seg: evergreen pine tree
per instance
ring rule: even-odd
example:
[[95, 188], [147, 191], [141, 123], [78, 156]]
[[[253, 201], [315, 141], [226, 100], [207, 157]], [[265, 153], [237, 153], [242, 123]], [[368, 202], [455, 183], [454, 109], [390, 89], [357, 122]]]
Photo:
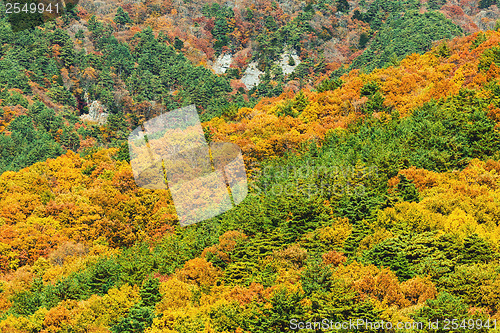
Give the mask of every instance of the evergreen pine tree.
[[349, 4], [347, 0], [337, 0], [336, 7], [338, 12], [347, 13], [349, 9]]
[[361, 241], [366, 236], [371, 233], [370, 227], [367, 222], [364, 220], [353, 225], [353, 228], [351, 233], [344, 243], [344, 253], [349, 256], [355, 255]]
[[301, 282], [302, 288], [307, 296], [309, 296], [314, 292], [328, 292], [330, 288], [332, 283], [331, 279], [332, 273], [331, 269], [327, 266], [325, 266], [317, 262], [313, 262], [307, 266], [305, 271], [301, 274]]
[[140, 333], [144, 332], [146, 328], [151, 326], [153, 322], [154, 317], [154, 309], [150, 307], [144, 307], [136, 304], [129, 310], [128, 315], [124, 317], [115, 325], [111, 327], [111, 332], [116, 333], [128, 332], [129, 333]]
[[400, 181], [397, 186], [397, 190], [403, 199], [404, 201], [413, 202], [419, 202], [419, 194], [413, 183], [408, 180], [404, 175], [400, 174], [399, 173], [399, 177]]
[[464, 263], [469, 263], [488, 262], [493, 259], [493, 252], [488, 243], [476, 234], [473, 234], [464, 239], [463, 247], [458, 258], [459, 262]]
[[124, 25], [128, 23], [132, 23], [132, 21], [129, 15], [122, 7], [118, 7], [117, 12], [114, 18], [114, 22], [118, 24]]
[[302, 90], [296, 95], [294, 102], [294, 107], [297, 111], [301, 112], [306, 108], [309, 103], [309, 102]]
[[478, 7], [481, 9], [487, 8], [497, 3], [497, 0], [480, 0]]
[[141, 300], [142, 298], [142, 304], [145, 306], [153, 306], [161, 300], [161, 295], [159, 289], [159, 280], [156, 278], [151, 279], [151, 278], [144, 282], [140, 290]]
[[181, 40], [177, 37], [175, 37], [174, 44], [175, 49], [180, 50], [184, 47], [184, 44], [182, 40]]

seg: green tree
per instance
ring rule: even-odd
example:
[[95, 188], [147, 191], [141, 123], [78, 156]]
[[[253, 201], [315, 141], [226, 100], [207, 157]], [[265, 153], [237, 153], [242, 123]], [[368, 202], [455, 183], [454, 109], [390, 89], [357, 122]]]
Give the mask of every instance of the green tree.
[[295, 96], [294, 101], [294, 107], [297, 111], [301, 112], [306, 108], [309, 103], [309, 101], [305, 95], [302, 90]]
[[486, 41], [487, 41], [487, 38], [485, 34], [481, 32], [477, 35], [476, 39], [473, 40], [471, 47], [471, 49], [475, 49], [476, 48], [480, 45]]
[[316, 90], [321, 93], [322, 92], [330, 90], [334, 90], [342, 86], [343, 82], [342, 80], [338, 79], [324, 79], [316, 88]]
[[369, 35], [367, 33], [363, 32], [360, 36], [359, 43], [359, 47], [361, 48], [365, 48], [367, 43], [368, 43], [369, 39]]
[[412, 182], [407, 179], [403, 174], [399, 174], [398, 176], [400, 181], [399, 182], [397, 186], [397, 190], [398, 192], [401, 196], [404, 201], [415, 202], [419, 202], [419, 195], [418, 191]]
[[145, 306], [154, 307], [156, 303], [158, 303], [161, 299], [161, 294], [159, 288], [160, 284], [158, 278], [148, 278], [143, 284], [140, 290], [141, 299], [142, 299], [141, 303]]
[[119, 280], [120, 267], [114, 259], [109, 259], [101, 258], [96, 262], [92, 268], [88, 273], [88, 284], [91, 292], [96, 294], [103, 295], [107, 293], [109, 289], [116, 285]]
[[370, 81], [366, 83], [365, 83], [361, 89], [360, 92], [360, 96], [371, 96], [378, 92], [380, 88], [378, 83], [374, 81]]
[[494, 253], [492, 249], [488, 243], [476, 234], [472, 234], [464, 239], [463, 243], [463, 247], [459, 253], [458, 262], [466, 264], [475, 263], [479, 263], [483, 262], [486, 263], [494, 259]]
[[128, 23], [132, 23], [132, 21], [128, 13], [120, 6], [119, 8], [118, 6], [117, 12], [114, 18], [114, 22], [121, 25], [124, 25]]
[[407, 280], [413, 277], [414, 273], [411, 268], [410, 264], [405, 254], [406, 244], [399, 239], [392, 238], [383, 241], [374, 246], [374, 247], [365, 253], [365, 257], [372, 263], [380, 267], [388, 267], [402, 280]]
[[301, 276], [301, 284], [306, 296], [310, 296], [314, 292], [326, 292], [330, 291], [332, 283], [331, 279], [332, 273], [329, 267], [323, 265], [318, 262], [313, 262], [308, 265], [304, 271]]
[[[463, 320], [476, 319], [482, 319], [482, 323], [486, 323], [486, 318], [482, 318], [476, 314], [472, 316], [468, 314], [468, 307], [461, 299], [446, 292], [442, 292], [433, 300], [427, 300], [425, 306], [415, 312], [412, 316], [415, 321], [427, 323], [430, 322], [434, 322], [438, 321], [440, 325], [438, 329], [432, 329], [424, 326], [424, 332], [434, 332], [443, 333], [448, 332], [444, 324], [444, 320], [452, 318], [456, 320], [460, 325]], [[474, 332], [487, 332], [490, 330], [486, 328], [477, 328]], [[467, 332], [469, 329], [459, 328], [455, 332]], [[493, 328], [493, 323], [491, 323], [490, 328]]]
[[303, 299], [303, 294], [299, 292], [290, 293], [287, 289], [282, 288], [275, 291], [270, 301], [271, 308], [264, 303], [254, 303], [253, 315], [245, 321], [242, 325], [246, 331], [257, 333], [273, 333], [284, 332], [290, 329], [290, 320], [295, 319], [300, 320], [304, 314], [304, 306], [299, 302]]
[[11, 311], [19, 315], [26, 316], [32, 315], [42, 304], [41, 294], [29, 291], [21, 291], [13, 296], [11, 299], [12, 305]]
[[478, 6], [481, 9], [487, 8], [497, 3], [497, 0], [480, 0]]
[[[332, 280], [331, 291], [314, 293], [309, 298], [311, 302], [311, 306], [306, 308], [306, 317], [308, 321], [315, 322], [319, 322], [325, 318], [337, 322], [347, 322], [350, 320], [354, 321], [362, 319], [368, 322], [374, 322], [379, 321], [382, 310], [377, 310], [369, 299], [362, 299], [345, 281], [338, 279]], [[371, 330], [362, 330], [365, 332], [378, 332], [375, 329]]]
[[468, 306], [479, 307], [488, 307], [487, 287], [493, 284], [497, 278], [498, 274], [493, 267], [483, 263], [479, 264], [466, 264], [457, 266], [454, 272], [446, 276], [444, 276], [438, 280], [439, 287], [457, 297], [460, 297]]
[[176, 36], [174, 42], [174, 46], [177, 50], [181, 50], [184, 46], [184, 44], [182, 40], [181, 40], [177, 37]]
[[132, 333], [140, 333], [144, 332], [146, 328], [151, 326], [155, 317], [153, 308], [148, 307], [144, 307], [137, 304], [130, 308], [128, 313], [125, 317], [120, 319], [118, 323], [111, 327], [111, 332], [116, 333], [121, 333], [125, 332]]
[[344, 13], [347, 13], [349, 10], [349, 4], [347, 0], [337, 0], [336, 5], [337, 11]]

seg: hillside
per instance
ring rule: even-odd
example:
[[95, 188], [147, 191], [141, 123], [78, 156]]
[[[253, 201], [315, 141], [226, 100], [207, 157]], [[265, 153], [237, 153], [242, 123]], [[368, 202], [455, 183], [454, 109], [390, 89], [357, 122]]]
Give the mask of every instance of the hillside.
[[[495, 1], [478, 0], [474, 1], [367, 1], [349, 1], [323, 0], [306, 2], [289, 0], [283, 1], [214, 1], [208, 3], [204, 1], [167, 1], [151, 0], [143, 3], [139, 1], [123, 1], [125, 9], [135, 24], [152, 26], [156, 29], [163, 30], [173, 38], [178, 37], [184, 44], [184, 49], [194, 57], [198, 53], [198, 59], [211, 64], [221, 52], [229, 52], [234, 55], [234, 68], [244, 69], [244, 62], [249, 55], [263, 67], [267, 67], [269, 60], [274, 60], [283, 46], [287, 45], [296, 49], [303, 59], [311, 58], [316, 60], [317, 56], [322, 53], [327, 64], [332, 63], [343, 64], [357, 57], [364, 48], [379, 32], [391, 25], [393, 19], [408, 11], [439, 13], [450, 20], [467, 34], [495, 28], [498, 9]], [[80, 4], [86, 11], [111, 21], [115, 12], [114, 2], [98, 3], [81, 0]], [[271, 38], [265, 38], [264, 34], [271, 34]]]
[[[499, 235], [500, 137], [498, 130], [500, 103], [500, 32], [488, 31], [437, 43], [429, 53], [410, 55], [390, 66], [363, 73], [357, 68], [337, 77], [324, 74], [314, 86], [295, 92], [291, 90], [212, 116], [204, 124], [209, 141], [235, 142], [242, 148], [249, 170], [250, 194], [239, 206], [215, 218], [181, 229], [168, 191], [136, 188], [129, 163], [121, 148], [97, 149], [81, 155], [73, 152], [0, 175], [0, 261], [1, 265], [0, 324], [1, 332], [281, 332], [290, 331], [290, 319], [347, 321], [361, 319], [373, 321], [432, 321], [455, 317], [460, 323], [473, 319], [491, 325], [473, 329], [477, 332], [494, 332], [492, 321], [500, 319], [498, 276]], [[153, 47], [177, 60], [184, 57], [159, 45], [148, 29], [140, 33], [134, 51]], [[15, 117], [13, 132], [28, 128], [27, 115]], [[32, 112], [44, 107], [28, 98], [20, 107]], [[22, 92], [13, 91], [9, 98], [22, 98]]]
[[493, 1], [465, 1], [460, 10], [454, 2], [370, 1], [353, 2], [324, 0], [311, 2], [287, 1], [270, 2], [264, 1], [213, 2], [197, 1], [144, 1], [100, 2], [84, 0], [41, 27], [13, 32], [4, 10], [0, 10], [0, 38], [2, 45], [0, 66], [0, 173], [9, 170], [16, 171], [37, 162], [56, 157], [70, 150], [86, 155], [98, 148], [120, 147], [120, 159], [127, 160], [126, 137], [130, 131], [146, 120], [165, 111], [195, 103], [204, 122], [216, 117], [230, 118], [242, 107], [252, 108], [264, 97], [276, 97], [287, 91], [295, 93], [304, 88], [310, 90], [325, 78], [336, 79], [356, 67], [367, 73], [376, 68], [398, 63], [405, 55], [425, 52], [438, 40], [475, 32], [479, 29], [494, 28], [498, 9]]

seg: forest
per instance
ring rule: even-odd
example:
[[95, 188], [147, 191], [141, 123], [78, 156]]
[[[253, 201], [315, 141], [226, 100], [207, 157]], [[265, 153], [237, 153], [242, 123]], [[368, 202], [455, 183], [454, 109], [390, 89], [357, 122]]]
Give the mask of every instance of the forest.
[[[460, 325], [454, 330], [410, 329], [404, 332], [500, 332], [500, 227], [500, 23], [493, 19], [498, 11], [495, 1], [464, 1], [462, 9], [449, 1], [244, 0], [233, 6], [223, 2], [152, 0], [97, 3], [82, 0], [59, 16], [26, 28], [16, 29], [0, 1], [0, 331], [5, 333], [146, 332], [268, 333], [293, 331], [289, 321], [345, 321], [428, 322], [455, 318]], [[136, 186], [126, 139], [132, 130], [157, 115], [195, 103], [207, 142], [232, 142], [241, 148], [247, 170], [249, 193], [242, 203], [219, 216], [181, 228], [169, 189], [147, 189]], [[263, 73], [259, 85], [248, 90], [241, 82], [242, 72], [254, 61]], [[277, 64], [280, 56], [292, 48], [301, 60], [292, 73], [286, 75]], [[234, 61], [226, 73], [217, 75], [211, 66], [218, 56], [231, 53]], [[327, 332], [320, 328], [304, 332]]]

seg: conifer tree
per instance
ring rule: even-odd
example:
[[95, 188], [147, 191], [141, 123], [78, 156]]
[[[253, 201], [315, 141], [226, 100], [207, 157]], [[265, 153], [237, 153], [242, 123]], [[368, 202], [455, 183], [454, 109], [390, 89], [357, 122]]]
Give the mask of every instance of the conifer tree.
[[111, 327], [111, 332], [116, 333], [123, 332], [136, 333], [140, 333], [144, 332], [146, 328], [151, 326], [153, 322], [154, 316], [154, 310], [149, 307], [143, 307], [137, 304], [136, 303], [129, 311], [126, 317], [122, 318], [117, 324]]
[[493, 252], [487, 242], [481, 238], [477, 234], [473, 234], [468, 237], [464, 239], [463, 247], [458, 258], [461, 263], [467, 263], [488, 262], [493, 259]]
[[306, 108], [309, 103], [309, 102], [303, 91], [301, 91], [296, 95], [294, 103], [294, 107], [297, 111], [301, 112]]
[[118, 7], [117, 12], [114, 18], [114, 22], [118, 24], [124, 25], [128, 23], [132, 23], [132, 21], [129, 15], [122, 7]]
[[349, 4], [347, 0], [337, 0], [336, 7], [337, 5], [337, 11], [344, 13], [346, 13], [349, 9]]
[[161, 300], [161, 295], [159, 289], [159, 281], [156, 277], [151, 279], [146, 280], [142, 286], [140, 290], [140, 294], [142, 299], [142, 304], [145, 306], [153, 306], [158, 302]]
[[181, 40], [177, 37], [175, 37], [174, 44], [175, 49], [180, 50], [184, 47], [184, 44], [182, 40]]
[[397, 189], [404, 201], [414, 202], [419, 202], [419, 194], [413, 183], [410, 182], [404, 175], [400, 174], [399, 177], [400, 181], [397, 186]]

